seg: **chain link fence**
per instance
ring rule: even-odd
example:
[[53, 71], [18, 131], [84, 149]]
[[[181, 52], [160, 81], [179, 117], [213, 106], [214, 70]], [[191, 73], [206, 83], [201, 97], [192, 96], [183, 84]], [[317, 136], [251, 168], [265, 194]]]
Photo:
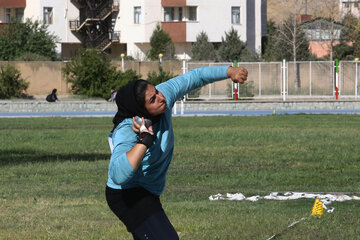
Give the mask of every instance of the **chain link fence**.
[[340, 77], [339, 86], [339, 90], [340, 96], [347, 97], [353, 97], [357, 98], [360, 92], [359, 89], [359, 62], [357, 61], [343, 61], [339, 63], [339, 79]]
[[[225, 100], [234, 99], [235, 88], [237, 87], [238, 99], [294, 99], [298, 98], [303, 99], [316, 99], [320, 98], [329, 99], [335, 98], [335, 62], [329, 61], [297, 62], [287, 62], [261, 62], [239, 63], [238, 66], [248, 69], [248, 79], [245, 84], [233, 84], [230, 79], [210, 84], [199, 89], [193, 91], [187, 95], [187, 99], [217, 100], [221, 99]], [[342, 98], [357, 98], [359, 94], [359, 89], [358, 85], [359, 79], [359, 62], [355, 61], [347, 62], [343, 61], [339, 63], [339, 96]], [[186, 65], [186, 72], [198, 68], [208, 66], [233, 66], [233, 63], [220, 63], [188, 62]]]

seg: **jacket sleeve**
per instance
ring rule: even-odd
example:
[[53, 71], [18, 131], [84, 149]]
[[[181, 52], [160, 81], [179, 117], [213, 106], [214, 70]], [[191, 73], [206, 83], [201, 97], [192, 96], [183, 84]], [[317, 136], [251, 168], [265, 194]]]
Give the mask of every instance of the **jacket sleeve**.
[[130, 124], [123, 125], [115, 132], [113, 137], [114, 149], [111, 158], [109, 168], [109, 176], [116, 185], [122, 185], [126, 183], [134, 176], [135, 172], [130, 163], [127, 157], [126, 153], [133, 148], [136, 143], [136, 134], [132, 131], [131, 126], [127, 126]]
[[195, 89], [217, 81], [227, 79], [227, 74], [228, 66], [219, 66], [215, 67], [204, 67], [193, 70], [185, 74], [176, 77], [158, 85], [155, 87], [166, 97], [168, 107], [173, 107], [174, 103], [185, 95], [191, 91]]

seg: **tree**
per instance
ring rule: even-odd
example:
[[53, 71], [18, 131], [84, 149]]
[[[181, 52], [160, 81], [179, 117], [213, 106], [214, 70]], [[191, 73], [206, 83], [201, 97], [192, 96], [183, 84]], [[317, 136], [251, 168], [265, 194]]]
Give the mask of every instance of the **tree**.
[[308, 60], [311, 56], [309, 49], [309, 43], [306, 36], [304, 32], [298, 24], [294, 22], [291, 16], [287, 21], [284, 21], [281, 25], [277, 27], [276, 31], [274, 33], [275, 40], [275, 44], [276, 48], [273, 50], [278, 51], [277, 58], [279, 55], [281, 59], [276, 59], [279, 60], [285, 59], [289, 61], [293, 60], [295, 62], [299, 60], [304, 61]]
[[316, 1], [315, 5], [313, 6], [319, 11], [319, 15], [326, 19], [331, 23], [329, 24], [325, 24], [321, 25], [322, 27], [322, 32], [328, 36], [329, 40], [328, 44], [324, 44], [323, 46], [325, 46], [327, 50], [328, 49], [329, 49], [329, 53], [328, 57], [331, 62], [334, 59], [333, 54], [334, 50], [334, 46], [338, 43], [336, 38], [339, 33], [344, 27], [344, 26], [337, 23], [339, 19], [339, 15], [343, 15], [340, 12], [339, 7], [339, 3], [338, 1], [330, 0], [323, 0], [321, 1]]
[[174, 43], [173, 43], [171, 38], [169, 34], [162, 30], [159, 24], [158, 24], [154, 30], [150, 39], [150, 44], [151, 48], [148, 53], [148, 57], [152, 60], [157, 60], [160, 53], [163, 54], [163, 57], [165, 60], [170, 59], [174, 59], [175, 51]]
[[296, 90], [300, 89], [301, 85], [299, 63], [298, 65], [297, 61], [305, 61], [310, 59], [311, 55], [309, 51], [309, 43], [306, 36], [304, 32], [294, 19], [291, 17], [286, 21], [278, 28], [277, 33], [277, 41], [278, 51], [280, 50], [283, 54], [284, 59], [289, 60], [293, 60], [294, 64], [293, 65], [294, 69], [295, 77], [294, 81]]
[[307, 3], [300, 0], [285, 0], [281, 3], [288, 8], [292, 10], [289, 13], [289, 18], [281, 23], [276, 32], [274, 36], [276, 39], [275, 49], [272, 51], [279, 51], [279, 54], [276, 54], [277, 57], [282, 57], [288, 60], [293, 60], [294, 64], [293, 63], [294, 69], [295, 77], [294, 81], [296, 90], [300, 89], [301, 85], [300, 80], [300, 73], [298, 64], [296, 64], [296, 60], [307, 60], [310, 56], [309, 49], [308, 51], [309, 45], [307, 39], [304, 33], [301, 29], [297, 21], [297, 16], [300, 12], [302, 8], [306, 7]]
[[347, 27], [343, 30], [342, 35], [345, 41], [350, 42], [352, 42], [353, 46], [354, 53], [353, 53], [356, 57], [360, 56], [360, 19], [350, 14], [346, 14], [343, 20], [343, 24]]
[[235, 60], [240, 61], [254, 61], [256, 58], [255, 54], [252, 53], [247, 47], [245, 42], [241, 41], [237, 31], [236, 30], [232, 28], [229, 32], [225, 32], [225, 40], [223, 36], [222, 38], [222, 42], [219, 48], [218, 53], [218, 60], [220, 61], [224, 61], [231, 62]]
[[29, 83], [24, 80], [21, 76], [20, 71], [16, 69], [13, 65], [7, 64], [5, 65], [1, 65], [0, 68], [0, 99], [7, 99], [13, 97], [19, 97], [23, 91], [27, 89], [29, 85]]
[[67, 63], [63, 70], [66, 81], [72, 83], [71, 87], [74, 94], [79, 94], [91, 97], [101, 97], [105, 99], [109, 98], [110, 89], [114, 88], [117, 89], [131, 81], [140, 78], [132, 69], [125, 72], [117, 71], [115, 66], [112, 66], [109, 57], [97, 49], [80, 49], [78, 56]]
[[264, 57], [266, 61], [280, 61], [285, 58], [282, 57], [282, 52], [278, 51], [278, 45], [276, 36], [277, 28], [278, 27], [273, 20], [269, 20], [267, 23], [267, 36], [265, 37], [264, 46]]
[[215, 60], [216, 56], [214, 45], [210, 42], [209, 41], [207, 34], [203, 31], [197, 35], [196, 42], [191, 46], [192, 58], [194, 60], [200, 61], [211, 60]]
[[15, 20], [11, 23], [7, 24], [2, 30], [0, 36], [0, 60], [4, 60], [9, 61], [14, 60], [20, 58], [24, 55], [34, 54], [45, 57], [51, 60], [55, 60], [57, 57], [56, 50], [56, 45], [57, 37], [49, 33], [47, 29], [47, 25], [42, 24], [38, 21], [33, 22], [28, 18], [25, 23], [21, 23], [19, 20]]

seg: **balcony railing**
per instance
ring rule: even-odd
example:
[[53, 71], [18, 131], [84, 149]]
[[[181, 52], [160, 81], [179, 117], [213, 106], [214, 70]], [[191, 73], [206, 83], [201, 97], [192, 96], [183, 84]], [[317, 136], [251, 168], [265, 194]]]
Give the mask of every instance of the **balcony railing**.
[[80, 26], [80, 21], [78, 20], [70, 20], [69, 23], [70, 30], [74, 31], [78, 29]]
[[112, 41], [116, 42], [120, 41], [120, 31], [114, 31], [116, 32], [109, 33], [109, 39]]

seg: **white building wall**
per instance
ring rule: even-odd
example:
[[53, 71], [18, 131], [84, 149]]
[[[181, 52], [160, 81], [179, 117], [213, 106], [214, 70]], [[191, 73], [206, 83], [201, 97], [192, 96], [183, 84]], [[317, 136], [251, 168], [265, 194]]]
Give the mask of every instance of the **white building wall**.
[[188, 42], [184, 43], [176, 43], [174, 44], [175, 48], [175, 55], [177, 59], [182, 60], [187, 60], [191, 59], [191, 55], [192, 55], [191, 51], [192, 43]]
[[[221, 42], [221, 37], [225, 36], [225, 32], [228, 32], [232, 27], [237, 30], [239, 34], [242, 41], [246, 41], [246, 0], [229, 0], [225, 1], [211, 0], [187, 0], [187, 6], [198, 6], [197, 13], [197, 22], [187, 22], [187, 42], [196, 42], [196, 37], [201, 31], [205, 31], [209, 37], [209, 41], [214, 42]], [[231, 6], [240, 6], [240, 24], [231, 24]]]
[[[120, 31], [120, 43], [127, 43], [127, 55], [130, 55], [139, 59], [145, 59], [145, 55], [150, 46], [149, 44], [152, 33], [156, 26], [161, 20], [162, 13], [161, 0], [135, 0], [131, 1], [120, 1], [120, 11], [116, 22], [114, 31]], [[134, 24], [134, 7], [139, 7], [137, 6], [141, 7], [141, 20], [140, 24]]]

